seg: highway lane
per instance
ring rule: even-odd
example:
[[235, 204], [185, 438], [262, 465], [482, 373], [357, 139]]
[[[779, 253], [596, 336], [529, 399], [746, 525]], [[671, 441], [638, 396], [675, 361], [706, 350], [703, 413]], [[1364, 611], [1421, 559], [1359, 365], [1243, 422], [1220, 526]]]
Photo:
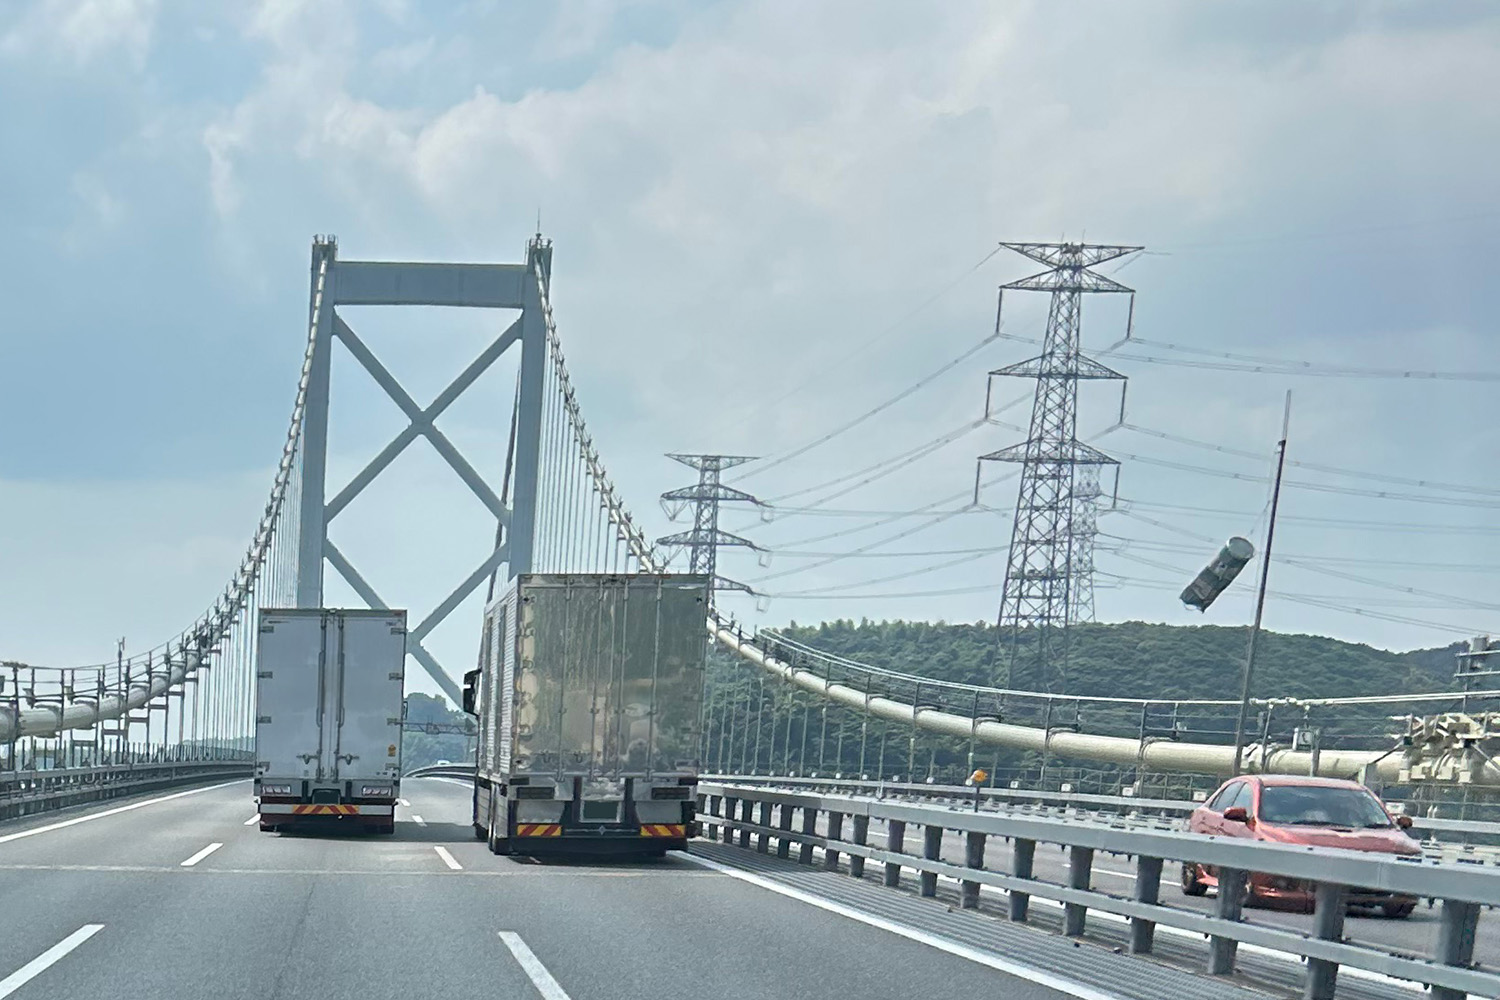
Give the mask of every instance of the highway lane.
[[[469, 788], [434, 779], [406, 781], [394, 837], [271, 835], [244, 824], [253, 813], [248, 781], [178, 796], [156, 797], [125, 811], [96, 810], [0, 828], [0, 998], [31, 1000], [198, 998], [275, 1000], [465, 995], [584, 1000], [697, 995], [708, 985], [718, 997], [771, 998], [826, 997], [830, 986], [868, 996], [920, 995], [936, 981], [960, 993], [1052, 1000], [1065, 996], [946, 952], [799, 902], [675, 857], [660, 861], [601, 864], [543, 863], [491, 856], [469, 827]], [[32, 962], [71, 937], [76, 946], [40, 970]], [[56, 823], [96, 814], [99, 818], [51, 829]], [[24, 968], [36, 976], [16, 983]]]

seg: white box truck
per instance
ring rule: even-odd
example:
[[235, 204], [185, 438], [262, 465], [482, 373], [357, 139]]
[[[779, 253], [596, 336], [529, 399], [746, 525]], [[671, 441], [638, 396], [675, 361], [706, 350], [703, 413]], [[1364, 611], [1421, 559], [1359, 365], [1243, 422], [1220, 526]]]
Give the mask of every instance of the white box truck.
[[669, 849], [684, 849], [693, 834], [705, 661], [708, 579], [701, 575], [533, 574], [518, 577], [505, 594], [486, 609], [479, 667], [465, 675], [464, 709], [477, 717], [479, 731], [473, 811], [474, 832], [496, 853], [547, 854], [662, 854]]
[[325, 824], [362, 827], [369, 832], [393, 833], [401, 767], [406, 621], [404, 610], [264, 609], [260, 611], [256, 682], [256, 746], [254, 784], [262, 832]]

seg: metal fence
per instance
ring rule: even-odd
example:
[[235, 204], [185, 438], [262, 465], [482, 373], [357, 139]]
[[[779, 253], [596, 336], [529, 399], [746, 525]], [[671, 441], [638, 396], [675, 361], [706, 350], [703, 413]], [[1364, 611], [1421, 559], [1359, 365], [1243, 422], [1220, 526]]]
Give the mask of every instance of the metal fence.
[[0, 821], [79, 804], [180, 785], [250, 777], [252, 770], [252, 760], [183, 760], [116, 764], [87, 768], [63, 768], [28, 771], [11, 771], [0, 773]]
[[[700, 818], [709, 837], [767, 853], [774, 839], [778, 856], [788, 857], [794, 844], [802, 864], [812, 863], [814, 848], [822, 848], [824, 868], [837, 871], [846, 855], [849, 875], [863, 878], [866, 862], [884, 865], [884, 885], [900, 886], [904, 871], [917, 872], [920, 895], [935, 896], [940, 875], [959, 881], [962, 907], [979, 907], [981, 885], [1005, 890], [1009, 919], [1026, 922], [1032, 896], [1062, 903], [1065, 935], [1082, 936], [1091, 909], [1129, 919], [1131, 953], [1151, 954], [1157, 925], [1203, 934], [1209, 940], [1208, 974], [1232, 974], [1239, 944], [1251, 944], [1306, 959], [1304, 998], [1332, 999], [1339, 967], [1348, 966], [1428, 985], [1434, 1000], [1460, 1000], [1468, 994], [1500, 996], [1500, 975], [1473, 966], [1473, 949], [1481, 907], [1500, 905], [1500, 872], [1476, 866], [1348, 851], [1199, 836], [1173, 830], [1132, 829], [1119, 825], [839, 795], [706, 782], [699, 784]], [[1439, 940], [1432, 956], [1405, 956], [1343, 939], [1346, 902], [1356, 889], [1441, 900]], [[1312, 936], [1242, 921], [1246, 879], [1251, 871], [1313, 885], [1317, 902]], [[1159, 902], [1163, 870], [1166, 864], [1186, 861], [1215, 867], [1221, 887], [1212, 915], [1171, 907]], [[1129, 898], [1093, 889], [1091, 872], [1096, 851], [1135, 858], [1135, 893]], [[1068, 850], [1069, 876], [1066, 885], [1036, 879], [1033, 864], [1038, 843], [1058, 845]], [[985, 866], [985, 846], [992, 836], [1011, 841], [1011, 871], [999, 871]], [[966, 852], [962, 864], [941, 858], [944, 831], [963, 834]], [[908, 824], [923, 827], [921, 855], [904, 849]], [[885, 822], [888, 841], [884, 849], [869, 845], [870, 821]]]

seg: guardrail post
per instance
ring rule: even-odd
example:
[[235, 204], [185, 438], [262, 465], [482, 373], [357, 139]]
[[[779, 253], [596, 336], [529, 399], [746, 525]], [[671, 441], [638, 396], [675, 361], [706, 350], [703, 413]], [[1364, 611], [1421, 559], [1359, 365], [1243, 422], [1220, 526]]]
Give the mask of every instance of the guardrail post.
[[[725, 795], [724, 800], [723, 818], [729, 821], [734, 821], [739, 799], [733, 796]], [[732, 844], [733, 834], [733, 828], [726, 822], [721, 829], [722, 842], [727, 845]]]
[[[722, 796], [710, 794], [707, 798], [707, 808], [703, 810], [707, 816], [718, 818], [722, 816], [721, 810], [722, 806]], [[720, 824], [709, 821], [705, 823], [707, 837], [711, 840], [717, 840], [720, 832]]]
[[[745, 798], [741, 803], [741, 810], [740, 821], [744, 824], [753, 824], [753, 801]], [[739, 846], [747, 849], [750, 845], [751, 833], [747, 826], [739, 831]]]
[[[868, 815], [857, 814], [852, 816], [852, 823], [853, 827], [852, 838], [854, 844], [864, 847], [867, 843], [869, 819]], [[849, 862], [849, 873], [852, 878], [863, 878], [866, 859], [862, 856], [850, 853]]]
[[[817, 812], [816, 807], [803, 807], [802, 814], [803, 821], [801, 831], [804, 836], [816, 836]], [[813, 852], [813, 844], [809, 842], [804, 842], [800, 845], [798, 861], [802, 864], [811, 864]]]
[[[1313, 932], [1318, 939], [1336, 942], [1342, 940], [1346, 908], [1346, 888], [1338, 884], [1320, 882], [1315, 885], [1315, 905]], [[1309, 957], [1307, 964], [1307, 972], [1303, 994], [1304, 1000], [1333, 1000], [1339, 966], [1337, 962]]]
[[[984, 832], [971, 831], [966, 834], [965, 866], [979, 870], [984, 867], [984, 856], [987, 836]], [[961, 908], [978, 908], [980, 896], [980, 882], [966, 880], [961, 882]]]
[[[1142, 856], [1137, 859], [1134, 899], [1144, 903], [1155, 904], [1159, 903], [1160, 885], [1164, 859]], [[1133, 916], [1130, 920], [1130, 940], [1129, 949], [1131, 954], [1150, 954], [1154, 946], [1154, 933], [1156, 921]]]
[[[835, 842], [840, 840], [842, 836], [843, 813], [831, 811], [828, 814], [827, 828], [828, 828], [827, 838], [828, 842]], [[830, 871], [837, 871], [838, 861], [839, 852], [831, 847], [825, 846], [825, 856], [824, 869]]]
[[[793, 828], [794, 808], [791, 804], [780, 804], [779, 828], [789, 834]], [[778, 839], [777, 858], [788, 858], [791, 844], [790, 836], [783, 836]]]
[[[929, 860], [939, 860], [940, 856], [943, 827], [933, 824], [924, 826], [923, 858]], [[919, 875], [920, 895], [924, 897], [931, 897], [936, 896], [937, 876], [935, 872], [922, 871]]]
[[[1449, 899], [1443, 901], [1441, 909], [1437, 957], [1438, 961], [1450, 966], [1469, 967], [1472, 963], [1480, 904]], [[1431, 991], [1431, 1000], [1464, 1000], [1465, 993], [1445, 987], [1434, 986]]]
[[[763, 828], [770, 828], [772, 821], [772, 803], [768, 801], [760, 802], [758, 825]], [[769, 840], [769, 834], [763, 830], [756, 833], [756, 851], [763, 854], [768, 852]]]
[[[1016, 878], [1033, 879], [1036, 841], [1028, 839], [1017, 839], [1013, 842], [1012, 857], [1012, 873]], [[1009, 895], [1009, 920], [1023, 923], [1027, 918], [1030, 894], [1025, 892], [1011, 891]]]
[[[1070, 867], [1069, 884], [1073, 889], [1091, 890], [1091, 874], [1094, 849], [1075, 845], [1069, 847], [1069, 861]], [[1069, 936], [1081, 936], [1085, 929], [1087, 909], [1083, 904], [1073, 903], [1064, 903], [1064, 935]]]
[[[1247, 873], [1243, 870], [1220, 868], [1218, 874], [1218, 896], [1215, 914], [1219, 919], [1237, 922], [1241, 920]], [[1211, 935], [1208, 972], [1214, 975], [1228, 975], [1234, 971], [1237, 943], [1233, 938]]]
[[[906, 822], [898, 820], [889, 820], [887, 824], [887, 850], [892, 853], [904, 853], [904, 845]], [[901, 870], [901, 864], [894, 862], [885, 862], [884, 885], [890, 887], [896, 887], [900, 886]]]

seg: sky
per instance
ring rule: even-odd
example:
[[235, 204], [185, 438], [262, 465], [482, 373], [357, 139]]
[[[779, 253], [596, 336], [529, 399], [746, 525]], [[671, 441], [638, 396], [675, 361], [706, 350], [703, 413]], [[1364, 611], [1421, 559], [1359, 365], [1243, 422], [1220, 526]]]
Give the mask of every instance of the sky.
[[[726, 512], [722, 523], [767, 551], [723, 553], [720, 570], [770, 596], [723, 598], [741, 620], [768, 626], [840, 618], [994, 620], [1017, 481], [990, 463], [975, 506], [976, 456], [1023, 440], [1032, 384], [996, 378], [994, 422], [983, 422], [987, 372], [1034, 355], [1047, 298], [1011, 292], [996, 338], [996, 287], [1037, 270], [999, 242], [1082, 240], [1147, 248], [1102, 270], [1137, 290], [1128, 346], [1124, 297], [1092, 296], [1084, 305], [1083, 349], [1129, 378], [1123, 427], [1116, 383], [1082, 384], [1078, 434], [1120, 459], [1118, 505], [1098, 520], [1096, 614], [1100, 621], [1245, 624], [1254, 610], [1251, 571], [1204, 615], [1182, 608], [1176, 594], [1229, 534], [1263, 541], [1273, 452], [1291, 390], [1288, 457], [1265, 625], [1406, 650], [1500, 629], [1500, 435], [1493, 420], [1500, 361], [1490, 298], [1500, 201], [1491, 177], [1500, 139], [1500, 13], [1488, 4], [1229, 2], [1043, 3], [561, 1], [554, 4], [266, 1], [225, 5], [136, 0], [11, 0], [0, 9], [0, 285], [5, 392], [0, 393], [0, 658], [65, 667], [171, 638], [220, 592], [252, 535], [286, 431], [305, 336], [310, 238], [336, 233], [342, 259], [519, 261], [537, 224], [556, 246], [551, 300], [586, 418], [619, 490], [652, 537], [677, 530], [655, 498], [694, 478], [666, 452], [760, 455], [734, 484], [776, 502], [771, 512]], [[334, 539], [390, 602], [422, 616], [487, 553], [494, 525], [426, 446], [413, 448], [333, 526]], [[423, 405], [510, 320], [506, 315], [354, 309], [345, 317]], [[404, 418], [347, 357], [335, 358], [329, 494], [402, 429]], [[504, 361], [438, 423], [478, 469], [499, 477], [515, 370]], [[429, 643], [455, 676], [474, 659], [480, 607], [470, 600]], [[355, 600], [330, 583], [329, 603]]]

